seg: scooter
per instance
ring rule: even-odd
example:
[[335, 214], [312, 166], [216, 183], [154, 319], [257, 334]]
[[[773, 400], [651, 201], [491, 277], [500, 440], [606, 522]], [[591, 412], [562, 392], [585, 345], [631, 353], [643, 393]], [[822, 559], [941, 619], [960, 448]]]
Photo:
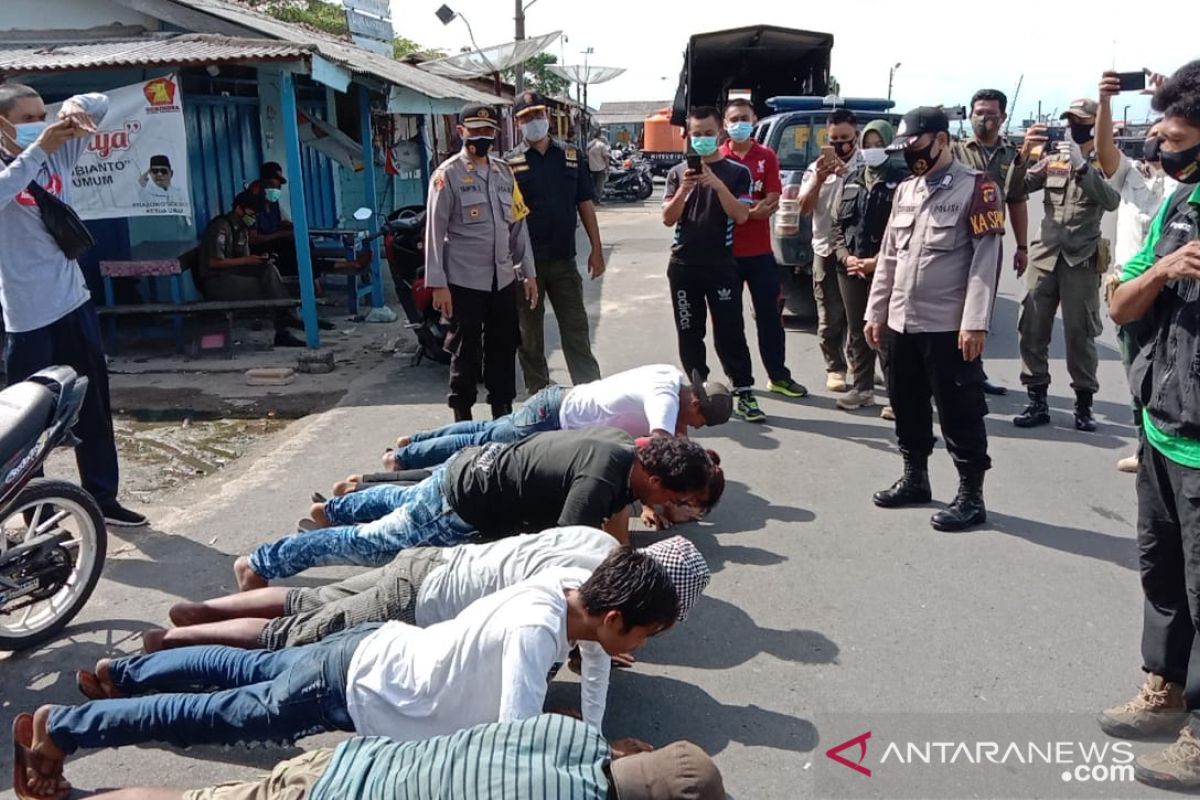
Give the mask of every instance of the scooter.
[[92, 496], [78, 485], [64, 481], [33, 477], [56, 447], [74, 447], [78, 442], [71, 430], [78, 417], [89, 382], [67, 366], [50, 367], [0, 392], [0, 542], [0, 650], [24, 650], [46, 641], [65, 627], [85, 605], [100, 578], [106, 556], [107, 532], [100, 508]]
[[448, 326], [433, 305], [433, 290], [425, 286], [424, 269], [424, 240], [426, 220], [425, 206], [414, 205], [400, 208], [388, 215], [383, 227], [384, 249], [399, 301], [408, 321], [407, 327], [415, 332], [419, 347], [413, 359], [414, 366], [427, 357], [439, 364], [450, 364], [451, 356], [444, 349]]

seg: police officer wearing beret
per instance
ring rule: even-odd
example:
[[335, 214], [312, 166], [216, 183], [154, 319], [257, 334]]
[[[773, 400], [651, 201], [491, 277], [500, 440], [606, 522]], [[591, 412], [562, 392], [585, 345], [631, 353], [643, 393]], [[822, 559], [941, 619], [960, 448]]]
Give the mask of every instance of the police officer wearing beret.
[[525, 92], [518, 97], [513, 108], [523, 135], [523, 142], [505, 156], [530, 210], [528, 223], [540, 300], [534, 307], [521, 306], [519, 358], [527, 391], [532, 394], [550, 384], [544, 337], [545, 300], [552, 304], [559, 329], [562, 348], [573, 385], [599, 380], [601, 371], [591, 349], [588, 319], [583, 299], [582, 280], [575, 262], [576, 216], [581, 220], [591, 245], [587, 273], [595, 280], [606, 270], [586, 155], [573, 145], [550, 138], [546, 99], [536, 92]]
[[469, 104], [460, 112], [458, 132], [463, 141], [463, 150], [440, 165], [433, 175], [429, 192], [425, 248], [426, 260], [426, 285], [433, 290], [433, 306], [451, 322], [445, 348], [452, 354], [448, 402], [456, 421], [470, 420], [481, 375], [485, 383], [493, 418], [510, 414], [515, 393], [515, 357], [518, 341], [518, 303], [521, 296], [530, 307], [536, 305], [538, 292], [533, 276], [533, 256], [525, 220], [529, 213], [510, 167], [491, 150], [498, 132], [498, 116], [492, 107]]
[[981, 358], [993, 307], [1005, 221], [999, 190], [990, 176], [954, 160], [947, 116], [940, 108], [920, 107], [905, 115], [889, 151], [901, 150], [913, 175], [897, 188], [867, 307], [865, 336], [874, 349], [887, 348], [886, 375], [904, 467], [903, 476], [889, 489], [874, 494], [875, 505], [888, 508], [931, 501], [927, 462], [934, 445], [931, 399], [936, 402], [946, 446], [960, 474], [959, 491], [949, 507], [934, 514], [930, 523], [937, 530], [955, 531], [983, 523], [987, 519], [982, 492], [984, 472], [990, 468], [984, 419], [987, 412]]

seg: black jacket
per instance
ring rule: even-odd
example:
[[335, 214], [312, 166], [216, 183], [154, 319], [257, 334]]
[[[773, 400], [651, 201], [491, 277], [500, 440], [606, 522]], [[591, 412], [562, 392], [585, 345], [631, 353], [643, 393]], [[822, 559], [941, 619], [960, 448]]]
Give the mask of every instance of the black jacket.
[[891, 211], [896, 188], [909, 174], [905, 168], [888, 161], [881, 169], [881, 175], [870, 188], [867, 187], [866, 168], [863, 164], [847, 175], [843, 183], [834, 221], [834, 247], [840, 269], [844, 269], [844, 262], [848, 257], [871, 258], [878, 255]]

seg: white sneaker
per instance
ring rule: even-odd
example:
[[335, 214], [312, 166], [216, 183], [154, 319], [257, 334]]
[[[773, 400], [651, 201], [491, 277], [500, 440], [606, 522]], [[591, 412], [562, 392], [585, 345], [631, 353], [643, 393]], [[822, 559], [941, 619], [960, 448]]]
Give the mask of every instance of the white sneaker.
[[894, 412], [892, 406], [888, 405], [882, 408], [880, 416], [883, 419], [889, 421], [895, 421], [895, 417]]
[[857, 390], [850, 390], [836, 401], [836, 407], [842, 410], [848, 411], [852, 411], [874, 406], [876, 401], [873, 392], [865, 392]]
[[1137, 473], [1139, 469], [1139, 458], [1136, 453], [1121, 459], [1117, 462], [1118, 470], [1125, 473]]
[[826, 386], [829, 391], [838, 392], [846, 392], [849, 388], [846, 382], [846, 376], [844, 372], [829, 372], [827, 375]]

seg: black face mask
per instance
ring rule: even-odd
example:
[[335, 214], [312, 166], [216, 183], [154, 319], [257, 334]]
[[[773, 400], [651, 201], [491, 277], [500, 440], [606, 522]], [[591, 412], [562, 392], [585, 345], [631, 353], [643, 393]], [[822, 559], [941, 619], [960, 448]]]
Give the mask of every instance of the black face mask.
[[482, 158], [486, 157], [494, 141], [494, 137], [474, 137], [466, 139], [466, 144], [470, 152], [477, 157]]
[[1085, 144], [1093, 139], [1092, 126], [1086, 126], [1073, 123], [1069, 125], [1072, 138], [1077, 144], [1081, 145]]
[[1163, 149], [1159, 151], [1163, 168], [1166, 174], [1183, 184], [1191, 184], [1200, 183], [1200, 143], [1185, 150], [1174, 152]]
[[852, 153], [854, 149], [854, 141], [837, 141], [831, 143], [837, 156], [843, 160], [846, 160]]
[[1149, 163], [1156, 163], [1161, 160], [1160, 141], [1157, 137], [1152, 137], [1145, 140], [1143, 146], [1143, 160]]
[[926, 147], [918, 149], [906, 148], [903, 151], [905, 161], [913, 175], [921, 175], [929, 171], [940, 156], [940, 151], [937, 156], [933, 156], [933, 148], [936, 141], [936, 136]]

